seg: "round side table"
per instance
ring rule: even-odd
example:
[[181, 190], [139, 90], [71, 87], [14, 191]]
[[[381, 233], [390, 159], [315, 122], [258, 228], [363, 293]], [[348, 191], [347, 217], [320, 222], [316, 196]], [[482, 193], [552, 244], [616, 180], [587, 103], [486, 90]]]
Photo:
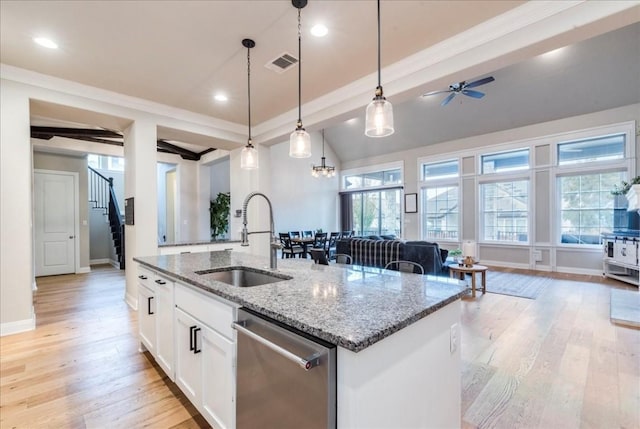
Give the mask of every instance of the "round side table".
[[466, 273], [471, 273], [472, 298], [476, 298], [476, 273], [481, 273], [481, 278], [482, 294], [486, 293], [486, 274], [488, 267], [481, 265], [475, 264], [469, 267], [463, 265], [451, 264], [449, 267], [450, 277], [453, 278], [456, 276], [461, 280], [463, 280]]

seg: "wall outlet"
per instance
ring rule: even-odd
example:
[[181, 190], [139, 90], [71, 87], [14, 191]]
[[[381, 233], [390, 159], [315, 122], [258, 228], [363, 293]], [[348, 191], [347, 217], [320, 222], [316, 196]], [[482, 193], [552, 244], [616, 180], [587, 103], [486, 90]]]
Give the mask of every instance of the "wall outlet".
[[534, 261], [538, 262], [542, 261], [542, 252], [539, 250], [535, 250], [534, 249], [533, 254]]
[[459, 324], [455, 323], [451, 325], [450, 330], [450, 352], [453, 353], [457, 351], [458, 345], [459, 340], [458, 325]]

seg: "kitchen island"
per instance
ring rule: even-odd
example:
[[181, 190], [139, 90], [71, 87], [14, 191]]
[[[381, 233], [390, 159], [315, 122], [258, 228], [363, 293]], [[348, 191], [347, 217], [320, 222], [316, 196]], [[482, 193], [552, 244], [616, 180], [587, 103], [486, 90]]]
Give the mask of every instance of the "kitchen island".
[[[278, 260], [278, 270], [269, 270], [268, 259], [234, 251], [222, 251], [134, 258], [141, 265], [173, 280], [178, 284], [223, 300], [233, 306], [247, 308], [297, 330], [337, 346], [337, 426], [341, 428], [372, 427], [460, 427], [460, 363], [459, 338], [460, 298], [467, 293], [466, 285], [447, 278], [416, 275], [363, 267], [315, 265], [305, 260]], [[281, 277], [282, 281], [251, 287], [237, 287], [213, 279], [206, 273], [232, 267], [243, 267]], [[227, 426], [234, 427], [235, 418], [226, 418]]]

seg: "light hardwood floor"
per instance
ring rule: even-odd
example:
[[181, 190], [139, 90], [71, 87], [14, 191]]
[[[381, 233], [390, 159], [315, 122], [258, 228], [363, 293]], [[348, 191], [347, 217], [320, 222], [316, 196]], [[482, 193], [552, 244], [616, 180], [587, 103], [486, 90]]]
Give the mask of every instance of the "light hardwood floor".
[[[628, 288], [622, 283], [595, 277], [555, 275], [556, 280], [535, 300], [487, 293], [462, 302], [462, 427], [467, 428], [640, 428], [640, 330], [612, 325], [609, 321], [609, 294], [612, 287]], [[124, 274], [104, 265], [87, 274], [39, 278], [35, 302], [38, 328], [34, 331], [0, 338], [0, 428], [129, 428], [140, 427], [163, 428], [190, 428], [207, 427], [206, 423], [174, 384], [170, 382], [148, 354], [138, 352], [136, 313], [130, 310], [124, 302]]]

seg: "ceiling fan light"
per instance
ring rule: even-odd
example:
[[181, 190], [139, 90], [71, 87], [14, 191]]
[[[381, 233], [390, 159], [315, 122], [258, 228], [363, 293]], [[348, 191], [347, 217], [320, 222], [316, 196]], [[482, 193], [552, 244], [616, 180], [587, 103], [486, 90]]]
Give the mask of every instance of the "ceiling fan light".
[[241, 154], [241, 169], [252, 170], [258, 169], [259, 164], [258, 161], [258, 151], [254, 146], [249, 143], [242, 149]]
[[367, 107], [366, 111], [365, 130], [365, 135], [369, 137], [385, 137], [394, 133], [394, 128], [393, 111], [391, 103], [387, 101], [384, 97], [376, 97]]
[[302, 128], [298, 128], [291, 133], [290, 138], [290, 147], [289, 156], [295, 158], [309, 158], [311, 155], [311, 146], [310, 135]]

